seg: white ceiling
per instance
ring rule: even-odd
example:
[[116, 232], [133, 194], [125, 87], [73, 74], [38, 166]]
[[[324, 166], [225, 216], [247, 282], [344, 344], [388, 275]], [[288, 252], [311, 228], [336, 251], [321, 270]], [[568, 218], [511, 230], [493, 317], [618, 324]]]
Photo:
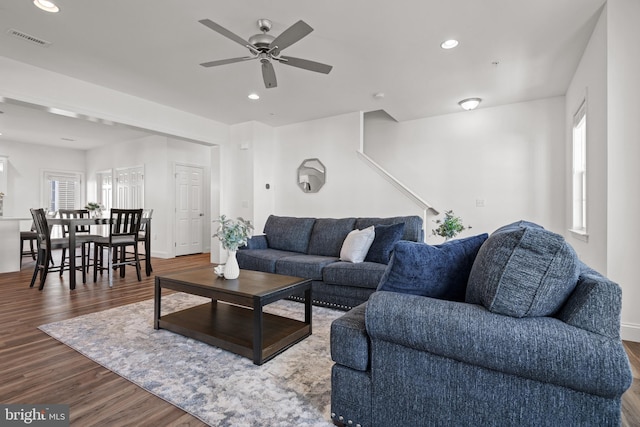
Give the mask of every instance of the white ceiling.
[[0, 131], [3, 135], [0, 139], [5, 138], [11, 141], [86, 150], [109, 144], [113, 144], [138, 139], [149, 135], [149, 132], [120, 125], [74, 118], [59, 114], [55, 114], [35, 106], [16, 105], [12, 103], [0, 103]]
[[[466, 97], [482, 97], [481, 108], [564, 94], [592, 31], [604, 0], [397, 0], [328, 0], [315, 2], [296, 0], [237, 0], [230, 2], [203, 0], [136, 0], [84, 1], [56, 0], [62, 11], [54, 15], [35, 8], [30, 0], [1, 2], [0, 7], [0, 55], [77, 78], [229, 124], [254, 120], [277, 126], [350, 112], [383, 109], [400, 121], [461, 111], [456, 102]], [[328, 76], [275, 63], [279, 87], [265, 90], [258, 61], [250, 61], [209, 68], [200, 67], [201, 62], [247, 55], [248, 50], [197, 22], [207, 17], [245, 39], [258, 32], [255, 20], [266, 17], [274, 22], [271, 34], [277, 35], [301, 18], [316, 30], [283, 53], [328, 64], [334, 67]], [[52, 43], [44, 48], [7, 34], [11, 28]], [[447, 52], [439, 47], [441, 40], [458, 38], [460, 46]], [[247, 100], [250, 91], [261, 95], [260, 101]], [[6, 111], [1, 125], [10, 126]], [[386, 95], [381, 100], [372, 96], [380, 91]]]

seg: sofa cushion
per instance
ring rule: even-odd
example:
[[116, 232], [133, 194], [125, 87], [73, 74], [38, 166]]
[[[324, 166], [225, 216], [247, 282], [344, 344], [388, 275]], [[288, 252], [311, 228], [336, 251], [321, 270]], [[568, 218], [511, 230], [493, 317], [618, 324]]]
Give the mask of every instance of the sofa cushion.
[[422, 242], [424, 240], [423, 225], [423, 219], [419, 216], [416, 215], [412, 216], [403, 216], [383, 218], [369, 217], [357, 218], [354, 228], [359, 229], [363, 229], [373, 225], [391, 225], [399, 223], [404, 223], [405, 225], [403, 234], [401, 238], [403, 240], [416, 241]]
[[276, 263], [275, 273], [279, 274], [305, 278], [315, 280], [322, 280], [322, 274], [323, 268], [327, 265], [338, 261], [338, 257], [328, 257], [312, 255], [300, 255], [292, 255], [278, 259]]
[[254, 235], [248, 239], [246, 245], [239, 248], [240, 250], [247, 249], [268, 249], [268, 242], [265, 235]]
[[306, 253], [309, 243], [310, 237], [315, 220], [314, 218], [281, 217], [281, 216], [270, 215], [265, 224], [264, 231], [270, 248], [301, 253]]
[[390, 263], [383, 276], [378, 287], [377, 291], [389, 291], [430, 297], [455, 301], [464, 301], [468, 278], [476, 256], [481, 246], [489, 236], [485, 233], [480, 235], [448, 241], [443, 244], [433, 246], [423, 243], [403, 241], [396, 243]]
[[543, 227], [535, 223], [529, 221], [522, 220], [499, 227], [492, 234], [499, 233], [503, 231], [511, 231], [527, 227], [533, 228], [544, 229]]
[[248, 249], [237, 251], [236, 257], [240, 268], [242, 269], [274, 273], [276, 272], [276, 261], [279, 259], [297, 254], [293, 252], [270, 249]]
[[517, 317], [546, 316], [556, 313], [576, 286], [579, 269], [579, 263], [575, 252], [562, 236], [538, 226], [516, 223], [496, 231], [487, 240], [480, 249], [473, 265], [469, 279], [466, 296], [466, 302], [482, 305], [492, 312]]
[[366, 262], [356, 264], [348, 262], [336, 262], [326, 266], [323, 271], [323, 281], [330, 285], [337, 285], [348, 286], [372, 289], [376, 289], [387, 267], [385, 264]]
[[332, 219], [333, 218], [317, 218], [314, 223], [310, 239], [307, 253], [311, 255], [316, 255], [338, 257], [340, 253], [343, 242], [348, 234], [354, 229], [355, 222], [355, 218]]
[[352, 230], [345, 238], [340, 251], [340, 260], [355, 263], [359, 263], [363, 262], [373, 242], [375, 235], [374, 226], [372, 226], [361, 230]]
[[374, 240], [364, 261], [388, 264], [394, 246], [403, 236], [405, 224], [403, 222], [391, 225], [375, 225], [375, 235]]

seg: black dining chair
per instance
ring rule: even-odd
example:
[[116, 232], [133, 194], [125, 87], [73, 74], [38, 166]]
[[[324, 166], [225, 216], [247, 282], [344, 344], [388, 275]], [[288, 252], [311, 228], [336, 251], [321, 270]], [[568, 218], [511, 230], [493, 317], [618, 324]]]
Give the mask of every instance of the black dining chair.
[[[120, 268], [120, 277], [125, 277], [125, 265], [131, 265], [135, 267], [138, 281], [141, 281], [140, 262], [137, 239], [140, 228], [143, 209], [111, 209], [110, 216], [109, 235], [106, 237], [100, 237], [93, 240], [94, 244], [94, 282], [97, 281], [97, 272], [107, 270], [110, 284], [112, 281], [112, 270]], [[108, 249], [108, 265], [104, 267], [104, 250]], [[127, 257], [126, 252], [128, 247], [133, 248], [133, 257]]]
[[[66, 238], [51, 238], [51, 230], [48, 224], [46, 214], [44, 209], [30, 209], [33, 219], [37, 235], [37, 257], [33, 275], [31, 280], [30, 287], [34, 286], [38, 273], [40, 273], [40, 278], [39, 291], [44, 288], [46, 277], [49, 272], [65, 270], [64, 265], [54, 266], [49, 266], [52, 262], [52, 251], [58, 249], [69, 249], [69, 240]], [[80, 246], [79, 242], [76, 246]]]
[[[91, 234], [90, 225], [78, 225], [76, 228], [76, 242], [81, 244], [81, 254], [76, 256], [82, 258], [81, 266], [76, 267], [77, 270], [82, 270], [82, 277], [83, 283], [86, 283], [86, 273], [91, 265], [90, 260], [90, 246], [94, 239], [103, 236], [96, 234]], [[90, 218], [90, 212], [86, 209], [75, 209], [71, 210], [67, 209], [59, 209], [58, 212], [60, 218], [65, 218], [69, 219], [78, 218]], [[66, 260], [67, 253], [66, 248], [62, 249], [61, 265], [66, 268], [69, 266]], [[68, 226], [62, 226], [62, 237], [67, 238], [69, 230], [68, 231]], [[60, 275], [63, 275], [63, 269], [60, 270]]]
[[[22, 265], [22, 258], [26, 256], [31, 256], [32, 260], [36, 260], [37, 234], [35, 230], [35, 224], [32, 223], [30, 231], [20, 231], [20, 242], [21, 240], [20, 249], [20, 265]], [[27, 241], [29, 244], [29, 250], [25, 250], [24, 246]]]
[[[139, 233], [138, 232], [137, 238], [139, 254], [139, 258], [141, 262], [145, 262], [149, 267], [147, 273], [153, 270], [151, 266], [150, 256], [147, 252], [146, 247], [146, 243], [148, 238], [152, 238], [147, 233], [147, 229], [150, 228], [145, 220], [145, 219], [150, 220], [153, 214], [153, 209], [143, 209], [142, 216]], [[128, 250], [127, 255], [128, 259], [134, 259], [134, 252]], [[140, 252], [140, 247], [143, 247], [143, 252]]]

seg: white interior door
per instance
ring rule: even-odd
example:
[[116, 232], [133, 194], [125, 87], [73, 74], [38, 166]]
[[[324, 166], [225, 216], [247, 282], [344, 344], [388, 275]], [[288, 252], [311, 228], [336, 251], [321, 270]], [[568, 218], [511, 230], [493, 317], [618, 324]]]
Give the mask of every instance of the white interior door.
[[176, 256], [198, 253], [203, 253], [203, 229], [204, 211], [203, 188], [203, 169], [199, 167], [179, 165], [176, 165], [175, 182], [176, 218]]

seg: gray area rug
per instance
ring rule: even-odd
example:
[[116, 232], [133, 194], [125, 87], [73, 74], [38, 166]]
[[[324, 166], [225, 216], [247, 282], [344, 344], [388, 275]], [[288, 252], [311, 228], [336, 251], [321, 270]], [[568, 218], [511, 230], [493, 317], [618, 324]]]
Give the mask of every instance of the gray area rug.
[[[261, 366], [254, 365], [251, 360], [183, 336], [164, 330], [153, 330], [153, 299], [142, 302], [40, 326], [41, 330], [103, 366], [189, 413], [211, 426], [273, 426], [277, 425], [330, 426], [330, 382], [332, 362], [330, 358], [329, 339], [330, 323], [344, 313], [326, 308], [313, 307], [313, 334]], [[197, 296], [177, 293], [163, 297], [162, 315], [209, 301]], [[264, 311], [304, 320], [304, 305], [290, 301], [279, 301], [266, 307]]]

